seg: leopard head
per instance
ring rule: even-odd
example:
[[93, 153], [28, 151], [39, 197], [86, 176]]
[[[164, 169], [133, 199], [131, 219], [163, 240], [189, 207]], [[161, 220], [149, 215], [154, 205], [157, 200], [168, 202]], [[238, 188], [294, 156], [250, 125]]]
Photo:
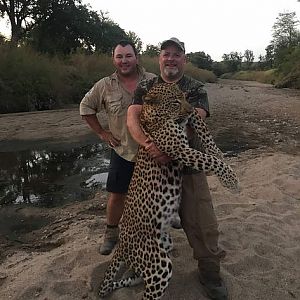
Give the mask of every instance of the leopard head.
[[182, 92], [176, 83], [169, 84], [167, 83], [159, 83], [161, 84], [154, 85], [143, 98], [144, 103], [141, 115], [141, 123], [149, 126], [153, 125], [162, 124], [166, 120], [172, 119], [178, 121], [186, 117], [193, 111], [193, 107], [187, 102], [184, 92]]

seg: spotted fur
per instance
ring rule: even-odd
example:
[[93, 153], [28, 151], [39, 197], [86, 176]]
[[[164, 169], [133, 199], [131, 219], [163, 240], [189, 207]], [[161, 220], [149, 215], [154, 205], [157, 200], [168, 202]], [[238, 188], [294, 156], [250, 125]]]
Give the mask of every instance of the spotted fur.
[[[145, 133], [154, 140], [156, 145], [173, 159], [170, 163], [163, 165], [158, 164], [155, 160], [150, 157], [143, 147], [139, 148], [136, 164], [126, 200], [123, 216], [121, 221], [120, 240], [101, 285], [99, 295], [103, 297], [117, 288], [133, 285], [140, 277], [144, 280], [145, 289], [142, 300], [156, 300], [161, 299], [172, 275], [172, 263], [168, 254], [172, 247], [172, 243], [168, 231], [172, 217], [179, 207], [181, 192], [182, 170], [183, 166], [188, 166], [198, 170], [211, 171], [216, 174], [224, 186], [233, 190], [237, 189], [238, 183], [236, 175], [230, 167], [222, 161], [223, 154], [216, 145], [204, 122], [186, 100], [184, 94], [176, 84], [158, 84], [151, 88], [145, 97], [141, 115], [141, 125]], [[202, 143], [205, 153], [190, 148], [184, 128], [187, 123], [194, 128]], [[114, 279], [122, 263], [124, 263], [135, 272], [134, 276], [116, 281]]]

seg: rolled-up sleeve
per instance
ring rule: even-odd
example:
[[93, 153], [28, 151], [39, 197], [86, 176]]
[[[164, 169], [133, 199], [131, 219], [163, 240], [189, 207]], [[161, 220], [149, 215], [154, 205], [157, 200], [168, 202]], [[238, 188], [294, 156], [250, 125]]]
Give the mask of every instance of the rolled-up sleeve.
[[197, 100], [198, 100], [198, 104], [194, 107], [199, 107], [204, 109], [207, 113], [207, 117], [210, 116], [209, 107], [208, 96], [206, 90], [205, 90], [201, 87], [200, 86], [197, 90], [198, 95]]
[[80, 113], [80, 115], [90, 115], [98, 113], [103, 107], [104, 105], [103, 99], [104, 99], [103, 95], [104, 91], [104, 87], [105, 83], [102, 79], [95, 84], [89, 92], [88, 91], [82, 100], [81, 100], [79, 109]]
[[208, 116], [210, 115], [209, 110], [209, 105], [208, 98], [206, 90], [203, 89], [203, 86], [199, 85], [198, 87], [191, 87], [193, 88], [189, 90], [187, 94], [187, 99], [190, 104], [194, 107], [196, 108], [200, 108], [204, 109], [207, 113], [207, 117]]

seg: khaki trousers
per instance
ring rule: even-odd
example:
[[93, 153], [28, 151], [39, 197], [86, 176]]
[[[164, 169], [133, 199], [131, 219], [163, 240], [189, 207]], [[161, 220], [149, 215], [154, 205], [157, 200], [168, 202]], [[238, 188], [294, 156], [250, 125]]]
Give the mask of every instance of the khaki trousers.
[[182, 196], [179, 212], [182, 226], [187, 236], [189, 243], [193, 250], [193, 256], [198, 262], [199, 269], [201, 273], [215, 273], [220, 271], [220, 258], [225, 257], [225, 251], [219, 248], [218, 243], [219, 234], [217, 221], [214, 210], [206, 176], [203, 172], [187, 175], [183, 175]]

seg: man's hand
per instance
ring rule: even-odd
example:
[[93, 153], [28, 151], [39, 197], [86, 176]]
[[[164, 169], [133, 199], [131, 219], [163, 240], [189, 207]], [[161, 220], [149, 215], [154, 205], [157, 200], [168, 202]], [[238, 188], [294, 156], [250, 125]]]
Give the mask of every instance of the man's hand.
[[102, 130], [100, 134], [99, 132], [98, 135], [102, 141], [106, 142], [109, 146], [113, 148], [120, 145], [120, 140], [116, 139], [112, 134], [110, 131]]
[[171, 158], [165, 154], [160, 151], [156, 146], [152, 140], [146, 137], [140, 125], [140, 117], [142, 109], [142, 105], [138, 105], [137, 104], [129, 106], [127, 114], [127, 125], [130, 132], [133, 138], [143, 147], [144, 147], [151, 157], [155, 159], [157, 163], [161, 164], [165, 164], [171, 161]]
[[165, 164], [171, 161], [172, 159], [167, 155], [160, 151], [152, 140], [148, 138], [145, 142], [145, 149], [149, 154], [152, 158], [154, 158], [157, 163], [161, 164]]
[[89, 126], [97, 135], [100, 139], [108, 144], [112, 148], [120, 145], [120, 140], [116, 139], [112, 134], [111, 132], [104, 129], [103, 128], [99, 122], [97, 117], [96, 114], [92, 114], [90, 115], [83, 115], [82, 118], [86, 121]]

